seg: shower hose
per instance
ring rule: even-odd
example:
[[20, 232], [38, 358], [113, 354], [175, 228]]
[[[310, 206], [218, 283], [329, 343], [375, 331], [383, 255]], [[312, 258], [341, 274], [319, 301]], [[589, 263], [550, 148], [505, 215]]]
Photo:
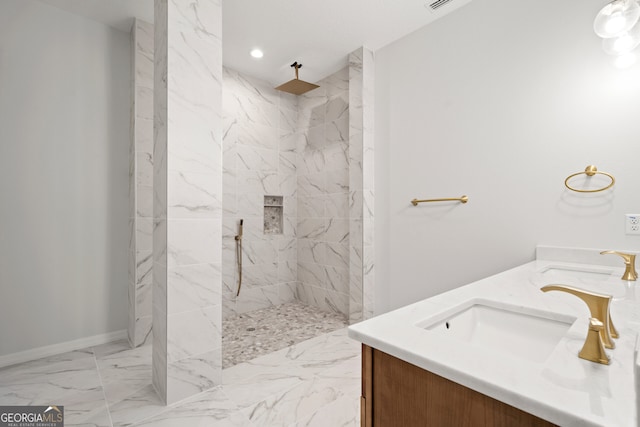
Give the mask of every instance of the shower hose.
[[239, 280], [238, 283], [238, 287], [236, 296], [239, 296], [241, 288], [242, 282], [242, 248], [243, 226], [243, 221], [241, 218], [239, 225], [239, 234], [235, 236], [236, 244], [236, 253], [238, 273]]

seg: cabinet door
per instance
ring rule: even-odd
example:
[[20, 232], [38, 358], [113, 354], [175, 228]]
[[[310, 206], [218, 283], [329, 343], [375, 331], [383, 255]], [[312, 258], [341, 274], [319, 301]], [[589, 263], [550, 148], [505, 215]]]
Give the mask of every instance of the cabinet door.
[[472, 427], [554, 426], [554, 424], [427, 371], [375, 349], [363, 345], [363, 395], [362, 426], [371, 427], [401, 426]]

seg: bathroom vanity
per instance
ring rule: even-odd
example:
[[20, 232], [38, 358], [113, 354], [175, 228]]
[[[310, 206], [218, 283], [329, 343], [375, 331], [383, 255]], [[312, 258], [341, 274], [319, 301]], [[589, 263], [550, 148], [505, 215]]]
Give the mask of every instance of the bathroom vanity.
[[[361, 421], [363, 426], [446, 426], [637, 426], [636, 399], [636, 338], [640, 329], [640, 283], [621, 280], [624, 269], [619, 260], [602, 256], [597, 250], [539, 247], [535, 261], [354, 325], [349, 328], [349, 335], [362, 343], [362, 378]], [[589, 291], [612, 295], [611, 316], [620, 336], [614, 340], [615, 348], [605, 350], [611, 359], [609, 366], [577, 358], [587, 335], [590, 314], [585, 303], [575, 296], [559, 292], [543, 293], [539, 288], [550, 284], [564, 284]]]
[[554, 424], [487, 396], [378, 350], [363, 344], [363, 395], [361, 399], [361, 417], [363, 426], [469, 426], [504, 427], [519, 426], [554, 426]]

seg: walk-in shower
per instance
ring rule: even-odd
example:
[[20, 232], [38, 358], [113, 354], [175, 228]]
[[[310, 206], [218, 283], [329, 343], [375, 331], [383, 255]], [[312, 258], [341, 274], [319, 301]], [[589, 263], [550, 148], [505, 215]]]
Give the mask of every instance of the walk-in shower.
[[298, 79], [300, 64], [295, 61], [296, 78], [275, 89], [268, 83], [229, 69], [224, 69], [223, 92], [225, 124], [223, 143], [224, 156], [223, 175], [223, 225], [223, 363], [225, 367], [347, 325], [350, 313], [349, 304], [350, 265], [349, 260], [349, 74], [347, 66], [315, 85]]
[[[365, 150], [363, 124], [363, 48], [349, 55], [349, 65], [315, 84], [303, 82], [298, 78], [299, 62], [292, 64], [296, 72], [296, 80], [283, 85], [286, 89], [302, 83], [304, 90], [278, 90], [269, 82], [253, 78], [231, 69], [223, 68], [222, 213], [221, 263], [222, 289], [217, 295], [204, 295], [221, 313], [223, 324], [223, 354], [238, 345], [245, 358], [257, 354], [251, 346], [260, 351], [269, 351], [345, 325], [365, 317], [367, 301], [364, 297], [365, 280], [372, 280], [372, 245], [364, 243], [371, 235], [372, 218], [363, 217], [365, 200], [371, 200], [372, 190], [364, 190], [370, 180], [364, 179]], [[140, 298], [145, 288], [131, 285], [132, 312], [130, 330], [133, 344], [140, 345], [151, 337], [151, 301]], [[151, 186], [140, 187], [141, 178], [134, 174], [132, 194], [139, 196], [153, 193]], [[136, 257], [131, 265], [145, 267], [144, 259]], [[238, 358], [226, 355], [226, 363], [237, 363]], [[152, 28], [141, 27], [139, 33], [152, 34]], [[148, 125], [152, 120], [135, 120], [136, 124]], [[136, 54], [147, 59], [149, 52], [145, 50]], [[351, 97], [358, 107], [351, 108]]]

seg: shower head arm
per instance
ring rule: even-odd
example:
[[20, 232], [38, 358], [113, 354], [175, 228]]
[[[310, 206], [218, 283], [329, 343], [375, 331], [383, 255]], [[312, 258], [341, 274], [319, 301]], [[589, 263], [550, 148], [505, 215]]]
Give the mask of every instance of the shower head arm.
[[295, 79], [298, 80], [299, 80], [299, 71], [298, 71], [302, 66], [302, 64], [298, 64], [297, 61], [292, 64], [291, 63], [291, 67], [295, 68]]

